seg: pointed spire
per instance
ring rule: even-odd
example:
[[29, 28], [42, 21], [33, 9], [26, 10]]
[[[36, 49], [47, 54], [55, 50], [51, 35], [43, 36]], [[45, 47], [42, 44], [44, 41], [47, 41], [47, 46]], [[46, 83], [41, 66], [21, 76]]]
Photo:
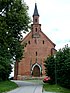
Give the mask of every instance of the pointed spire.
[[35, 2], [35, 7], [33, 16], [39, 16], [38, 9], [37, 8], [37, 4]]

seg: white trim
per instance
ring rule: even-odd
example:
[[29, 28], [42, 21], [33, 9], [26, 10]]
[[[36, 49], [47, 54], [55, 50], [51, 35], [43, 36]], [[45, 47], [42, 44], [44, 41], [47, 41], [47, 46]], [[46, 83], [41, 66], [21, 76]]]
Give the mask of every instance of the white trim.
[[40, 69], [40, 74], [42, 70], [42, 69], [40, 65], [37, 63], [33, 65], [31, 69], [31, 74], [35, 66], [38, 66]]

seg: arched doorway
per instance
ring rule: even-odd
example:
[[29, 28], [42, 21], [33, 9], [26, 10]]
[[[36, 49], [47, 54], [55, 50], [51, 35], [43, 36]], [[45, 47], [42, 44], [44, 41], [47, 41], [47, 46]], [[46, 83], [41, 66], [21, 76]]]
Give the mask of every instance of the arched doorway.
[[33, 75], [35, 77], [40, 77], [40, 70], [39, 66], [36, 65], [33, 70], [32, 76]]

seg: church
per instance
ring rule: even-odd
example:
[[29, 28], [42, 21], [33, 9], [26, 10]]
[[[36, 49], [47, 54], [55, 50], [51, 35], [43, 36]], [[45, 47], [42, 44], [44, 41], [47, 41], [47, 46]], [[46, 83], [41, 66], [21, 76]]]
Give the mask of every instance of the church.
[[14, 75], [14, 79], [18, 79], [20, 80], [30, 77], [41, 77], [45, 76], [45, 72], [44, 61], [47, 57], [55, 53], [56, 49], [55, 51], [55, 44], [42, 32], [41, 28], [41, 24], [39, 22], [39, 15], [37, 7], [37, 5], [35, 2], [35, 7], [33, 15], [33, 24], [31, 24], [31, 30], [22, 41], [21, 44], [25, 44], [23, 56], [22, 60], [20, 62], [16, 62], [15, 66]]

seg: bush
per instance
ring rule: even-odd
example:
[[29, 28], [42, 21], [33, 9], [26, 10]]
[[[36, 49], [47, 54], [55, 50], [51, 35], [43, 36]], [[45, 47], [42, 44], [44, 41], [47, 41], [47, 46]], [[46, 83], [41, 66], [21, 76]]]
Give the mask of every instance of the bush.
[[[51, 83], [56, 83], [64, 87], [69, 88], [70, 88], [70, 73], [69, 75], [70, 71], [70, 47], [66, 46], [65, 47], [61, 49], [56, 53], [56, 57], [52, 56], [48, 57], [46, 61], [45, 59], [45, 65], [46, 69], [44, 70], [46, 70], [46, 74], [50, 77], [51, 77], [52, 81], [51, 79]], [[56, 67], [55, 68], [55, 66], [56, 66]]]

